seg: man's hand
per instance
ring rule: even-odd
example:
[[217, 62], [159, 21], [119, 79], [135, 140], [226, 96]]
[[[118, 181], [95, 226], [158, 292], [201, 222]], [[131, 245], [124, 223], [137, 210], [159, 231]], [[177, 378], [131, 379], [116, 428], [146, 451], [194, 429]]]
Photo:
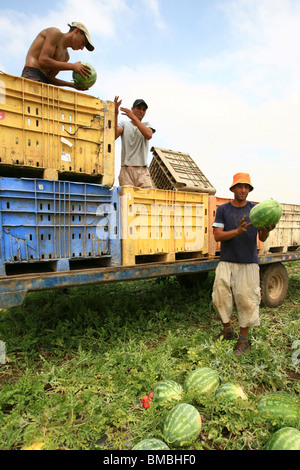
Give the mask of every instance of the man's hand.
[[79, 91], [86, 91], [90, 89], [85, 87], [81, 87], [75, 84], [76, 83], [71, 83], [71, 84], [70, 86]]
[[114, 100], [115, 106], [115, 114], [118, 115], [119, 113], [119, 109], [122, 102], [122, 100], [119, 100], [119, 96], [116, 96]]
[[84, 78], [88, 77], [91, 75], [91, 71], [89, 67], [85, 65], [83, 65], [80, 61], [73, 64], [73, 71], [78, 73]]
[[239, 235], [247, 231], [247, 228], [251, 225], [253, 224], [251, 222], [249, 223], [246, 222], [246, 216], [245, 216], [241, 219], [240, 223], [240, 227], [237, 230], [237, 234]]
[[125, 108], [120, 108], [120, 109], [122, 113], [122, 115], [126, 115], [133, 123], [134, 125], [138, 120], [138, 119], [135, 115], [131, 109]]
[[275, 228], [276, 224], [272, 225], [267, 226], [269, 227], [263, 227], [263, 228], [258, 230], [259, 236], [259, 240], [263, 242], [266, 241], [269, 235], [269, 232], [273, 230]]

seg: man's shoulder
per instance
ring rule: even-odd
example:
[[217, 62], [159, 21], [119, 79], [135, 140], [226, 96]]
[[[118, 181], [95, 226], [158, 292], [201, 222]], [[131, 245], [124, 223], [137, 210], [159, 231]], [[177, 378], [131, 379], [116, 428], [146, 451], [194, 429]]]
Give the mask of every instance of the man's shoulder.
[[234, 206], [231, 203], [231, 201], [224, 203], [217, 207], [217, 211], [220, 212], [226, 211], [231, 209]]
[[55, 37], [60, 38], [63, 34], [60, 29], [59, 29], [56, 27], [49, 27], [44, 29], [41, 33], [39, 33], [45, 37]]

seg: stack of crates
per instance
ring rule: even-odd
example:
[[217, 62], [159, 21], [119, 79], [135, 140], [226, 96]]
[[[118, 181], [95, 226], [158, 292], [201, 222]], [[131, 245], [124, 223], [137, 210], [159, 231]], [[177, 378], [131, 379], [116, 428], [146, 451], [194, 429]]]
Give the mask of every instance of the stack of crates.
[[0, 277], [14, 272], [63, 271], [79, 267], [118, 266], [121, 262], [119, 230], [119, 212], [118, 191], [114, 186], [114, 103], [101, 100], [89, 95], [1, 73], [0, 80], [0, 225], [1, 248]]
[[208, 203], [210, 195], [215, 194], [215, 190], [189, 155], [180, 152], [155, 147], [151, 149], [153, 156], [149, 169], [154, 189], [146, 189], [127, 187], [123, 187], [120, 196], [120, 217], [122, 264], [127, 265], [156, 261], [161, 262], [170, 262], [184, 259], [199, 258], [208, 255], [209, 251]]
[[183, 192], [155, 189], [147, 189], [124, 186], [121, 191], [120, 198], [120, 226], [122, 261], [122, 265], [131, 265], [148, 262], [160, 262], [180, 260], [186, 258], [196, 258], [201, 257], [208, 252], [208, 195], [199, 193]]

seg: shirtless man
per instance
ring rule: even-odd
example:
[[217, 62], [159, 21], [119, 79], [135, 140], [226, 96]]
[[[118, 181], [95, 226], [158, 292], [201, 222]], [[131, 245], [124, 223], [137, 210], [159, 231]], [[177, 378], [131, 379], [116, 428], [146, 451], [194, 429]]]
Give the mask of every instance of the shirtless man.
[[89, 34], [85, 26], [81, 23], [73, 22], [68, 33], [63, 33], [58, 29], [54, 27], [50, 27], [41, 31], [33, 42], [27, 54], [25, 66], [22, 73], [22, 77], [36, 81], [50, 84], [58, 86], [66, 86], [79, 89], [74, 83], [61, 80], [56, 78], [59, 71], [70, 70], [77, 72], [83, 76], [89, 76], [91, 72], [89, 68], [80, 62], [72, 63], [68, 62], [70, 58], [67, 48], [71, 47], [74, 50], [81, 50], [85, 47], [90, 51], [94, 51], [94, 47], [91, 42]]

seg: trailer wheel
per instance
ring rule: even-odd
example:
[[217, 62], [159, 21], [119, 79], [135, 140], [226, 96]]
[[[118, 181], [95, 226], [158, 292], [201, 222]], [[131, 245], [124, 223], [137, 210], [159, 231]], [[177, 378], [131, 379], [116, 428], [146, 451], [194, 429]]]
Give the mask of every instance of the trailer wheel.
[[177, 280], [181, 286], [185, 287], [186, 288], [191, 288], [195, 286], [195, 285], [199, 285], [206, 280], [208, 276], [208, 272], [204, 271], [205, 272], [192, 273], [194, 274], [177, 275]]
[[285, 267], [282, 263], [273, 263], [275, 264], [263, 265], [260, 266], [260, 275], [261, 297], [261, 305], [264, 306], [273, 308], [277, 307], [282, 304], [284, 300], [287, 293], [288, 287], [288, 275], [287, 271]]

